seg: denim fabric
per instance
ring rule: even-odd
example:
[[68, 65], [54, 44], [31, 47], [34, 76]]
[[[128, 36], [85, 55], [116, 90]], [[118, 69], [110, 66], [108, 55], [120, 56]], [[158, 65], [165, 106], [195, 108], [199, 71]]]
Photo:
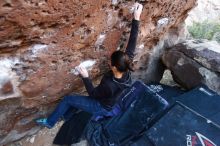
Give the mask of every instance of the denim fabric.
[[49, 125], [54, 126], [54, 125], [59, 119], [60, 118], [65, 115], [65, 114], [69, 109], [73, 107], [84, 111], [92, 114], [95, 116], [101, 115], [105, 115], [108, 111], [105, 109], [103, 107], [98, 101], [88, 96], [87, 96], [70, 95], [66, 96], [65, 96], [55, 109], [51, 115], [49, 116], [47, 120]]

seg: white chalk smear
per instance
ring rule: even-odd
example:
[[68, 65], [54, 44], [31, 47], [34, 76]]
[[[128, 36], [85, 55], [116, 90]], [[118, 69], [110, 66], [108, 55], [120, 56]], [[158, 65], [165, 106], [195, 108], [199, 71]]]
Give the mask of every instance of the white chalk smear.
[[112, 5], [117, 5], [118, 4], [118, 0], [112, 0]]
[[102, 44], [105, 39], [106, 35], [104, 34], [100, 34], [98, 37], [97, 41], [95, 42], [95, 46], [98, 46]]
[[137, 47], [140, 49], [144, 49], [145, 45], [144, 47], [144, 44], [142, 44]]
[[2, 69], [2, 67], [6, 68], [10, 68], [21, 61], [18, 60], [18, 58], [5, 58], [0, 60], [0, 65]]
[[12, 71], [12, 67], [17, 63], [19, 63], [19, 60], [16, 58], [3, 58], [5, 59], [0, 59], [0, 87], [6, 82], [10, 79], [13, 78], [14, 75]]
[[0, 93], [0, 101], [6, 99], [10, 98], [21, 97], [20, 94], [20, 92], [18, 88], [19, 84], [19, 78], [16, 73], [16, 72], [11, 69], [13, 69], [15, 65], [20, 63], [20, 60], [17, 58], [7, 57], [9, 58], [0, 58], [0, 88], [2, 88], [2, 87], [6, 82], [10, 81], [13, 86], [13, 91], [14, 91], [13, 93], [8, 95], [4, 95]]
[[33, 54], [32, 57], [36, 57], [36, 55], [44, 50], [45, 50], [49, 47], [47, 45], [43, 44], [36, 44], [29, 49], [31, 50]]
[[97, 62], [94, 60], [87, 60], [80, 63], [80, 64], [73, 69], [71, 69], [71, 73], [75, 74], [76, 75], [80, 74], [79, 73], [77, 70], [77, 68], [82, 67], [86, 68], [87, 70], [91, 70], [93, 65]]
[[160, 28], [166, 26], [169, 22], [169, 18], [162, 18], [158, 20], [157, 23], [157, 28]]

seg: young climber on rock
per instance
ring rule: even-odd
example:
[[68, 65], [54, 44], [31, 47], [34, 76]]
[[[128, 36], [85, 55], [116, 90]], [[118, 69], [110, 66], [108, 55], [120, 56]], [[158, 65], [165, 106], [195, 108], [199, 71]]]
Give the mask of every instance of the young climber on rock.
[[89, 75], [86, 69], [82, 67], [78, 67], [78, 71], [81, 76], [86, 88], [87, 92], [88, 92], [88, 96], [83, 96], [69, 95], [65, 96], [52, 113], [48, 118], [42, 118], [35, 121], [40, 125], [45, 126], [51, 129], [55, 124], [69, 109], [73, 107], [90, 113], [95, 116], [104, 115], [109, 111], [110, 111], [124, 89], [128, 88], [131, 84], [131, 78], [130, 71], [132, 71], [131, 63], [133, 58], [137, 40], [139, 26], [140, 16], [142, 12], [143, 7], [140, 3], [135, 3], [134, 16], [131, 29], [129, 41], [125, 52], [119, 51], [115, 51], [111, 56], [111, 70], [104, 75], [99, 85], [94, 88], [92, 83], [90, 79], [89, 80]]

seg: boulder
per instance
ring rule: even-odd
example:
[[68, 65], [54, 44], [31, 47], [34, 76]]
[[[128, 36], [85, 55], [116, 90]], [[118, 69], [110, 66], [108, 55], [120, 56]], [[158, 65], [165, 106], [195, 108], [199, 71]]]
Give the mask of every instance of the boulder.
[[188, 89], [191, 89], [201, 84], [205, 84], [206, 85], [213, 90], [219, 93], [220, 95], [220, 46], [217, 42], [213, 41], [201, 40], [188, 40], [186, 41], [178, 44], [174, 46], [164, 53], [162, 57], [163, 62], [166, 66], [169, 70], [170, 69], [172, 74], [175, 81], [184, 87]]
[[[8, 143], [19, 139], [27, 135], [31, 135], [39, 129], [34, 123], [33, 119], [44, 116], [46, 117], [63, 96], [72, 92], [83, 93], [83, 84], [80, 78], [70, 72], [72, 68], [85, 61], [96, 61], [89, 73], [93, 80], [99, 82], [100, 77], [108, 70], [107, 62], [111, 53], [117, 49], [124, 50], [126, 46], [129, 36], [132, 17], [132, 9], [133, 1], [112, 0], [1, 0], [0, 3], [0, 112], [0, 145], [4, 145]], [[159, 81], [162, 76], [157, 70], [162, 64], [158, 62], [165, 44], [165, 40], [169, 39], [168, 44], [174, 40], [178, 40], [182, 23], [187, 16], [187, 14], [196, 4], [196, 0], [189, 0], [185, 1], [181, 0], [154, 0], [148, 1], [143, 0], [144, 7], [142, 16], [138, 41], [134, 63], [136, 71], [133, 75], [134, 78], [142, 79], [146, 81]]]

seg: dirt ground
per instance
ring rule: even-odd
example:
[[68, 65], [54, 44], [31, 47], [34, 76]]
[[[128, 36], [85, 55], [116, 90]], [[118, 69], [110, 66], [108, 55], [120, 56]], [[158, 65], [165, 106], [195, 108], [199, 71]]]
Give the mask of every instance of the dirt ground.
[[[29, 137], [24, 138], [19, 141], [13, 143], [7, 146], [58, 146], [53, 144], [53, 140], [55, 137], [57, 133], [61, 126], [62, 126], [63, 122], [60, 122], [53, 127], [55, 128], [50, 129], [44, 128], [42, 129], [37, 133], [36, 134]], [[86, 141], [81, 141], [81, 142], [70, 146], [87, 146], [87, 145]]]

